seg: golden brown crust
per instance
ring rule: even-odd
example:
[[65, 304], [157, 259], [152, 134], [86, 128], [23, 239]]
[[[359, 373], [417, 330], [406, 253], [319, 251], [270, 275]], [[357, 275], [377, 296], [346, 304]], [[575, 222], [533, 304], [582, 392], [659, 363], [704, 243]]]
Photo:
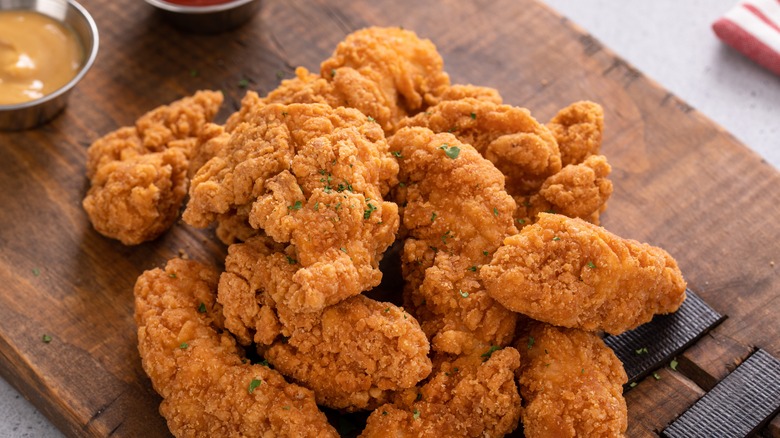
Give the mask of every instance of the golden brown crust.
[[[372, 409], [387, 400], [391, 392], [412, 387], [430, 373], [429, 344], [417, 321], [395, 305], [373, 301], [360, 294], [325, 308], [322, 312], [300, 314], [292, 311], [285, 303], [282, 290], [292, 283], [296, 271], [292, 248], [283, 249], [269, 239], [254, 238], [244, 243], [230, 246], [225, 272], [220, 278], [219, 301], [224, 305], [225, 325], [242, 344], [257, 343], [259, 350], [276, 369], [303, 385], [315, 391], [318, 403], [334, 408], [347, 410]], [[349, 278], [339, 279], [346, 283]]]
[[490, 350], [485, 356], [464, 356], [454, 360], [442, 360], [437, 366], [437, 371], [426, 384], [417, 389], [399, 394], [394, 403], [381, 406], [373, 411], [361, 436], [365, 438], [393, 436], [398, 437], [500, 437], [516, 429], [520, 415], [520, 399], [514, 379], [514, 372], [520, 364], [520, 356], [515, 349], [508, 347], [497, 351]]
[[561, 161], [563, 166], [582, 163], [588, 156], [598, 154], [600, 149], [604, 126], [604, 113], [602, 107], [596, 103], [588, 101], [579, 101], [572, 104], [560, 110], [557, 114], [547, 125], [557, 141], [561, 155]]
[[164, 271], [159, 269], [145, 272], [138, 280], [135, 287], [135, 319], [138, 326], [139, 349], [144, 369], [149, 376], [155, 389], [164, 398], [160, 410], [173, 434], [179, 437], [279, 436], [338, 436], [315, 404], [313, 392], [296, 385], [287, 383], [279, 373], [265, 366], [248, 364], [230, 335], [222, 331], [220, 307], [215, 302], [217, 271], [195, 262], [175, 259], [169, 262]]
[[579, 330], [560, 328], [541, 323], [534, 323], [529, 331], [519, 339], [516, 347], [523, 352], [523, 361], [517, 373], [520, 390], [524, 403], [522, 418], [525, 436], [529, 438], [601, 437], [608, 438], [624, 436], [627, 426], [627, 407], [621, 392], [628, 379], [622, 365], [613, 352], [597, 335]]
[[222, 93], [201, 90], [194, 95], [155, 109], [138, 119], [134, 127], [121, 128], [95, 141], [88, 150], [87, 175], [91, 181], [91, 186], [83, 202], [83, 206], [96, 230], [102, 234], [119, 240], [129, 246], [156, 238], [171, 226], [177, 217], [183, 199], [187, 192], [189, 160], [204, 128], [215, 115], [222, 101]]
[[507, 238], [490, 263], [481, 268], [480, 275], [490, 295], [507, 308], [547, 323], [591, 331], [603, 330], [613, 334], [619, 334], [651, 320], [654, 314], [675, 312], [685, 298], [685, 282], [675, 261], [666, 251], [650, 245], [619, 237], [601, 228], [581, 220], [558, 215], [542, 213], [537, 223], [526, 227], [518, 234]]

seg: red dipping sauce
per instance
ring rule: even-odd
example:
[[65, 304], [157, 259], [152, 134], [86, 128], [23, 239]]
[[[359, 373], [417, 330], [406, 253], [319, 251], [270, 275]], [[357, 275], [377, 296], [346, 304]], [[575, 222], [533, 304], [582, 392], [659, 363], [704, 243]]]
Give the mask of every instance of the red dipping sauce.
[[228, 3], [235, 0], [165, 0], [166, 2], [180, 5], [185, 6], [191, 6], [195, 7], [202, 6], [210, 6]]

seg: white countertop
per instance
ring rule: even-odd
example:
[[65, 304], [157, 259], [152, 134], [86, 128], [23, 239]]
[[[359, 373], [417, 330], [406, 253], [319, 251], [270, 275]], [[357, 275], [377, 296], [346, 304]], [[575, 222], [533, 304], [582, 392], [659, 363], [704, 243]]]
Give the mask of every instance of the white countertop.
[[[718, 123], [774, 166], [780, 170], [780, 78], [763, 69], [721, 43], [710, 30], [711, 23], [736, 4], [736, 0], [658, 0], [651, 2], [611, 0], [547, 0], [548, 4], [579, 25], [649, 77]], [[58, 438], [63, 436], [49, 421], [6, 382], [0, 379], [0, 437]]]

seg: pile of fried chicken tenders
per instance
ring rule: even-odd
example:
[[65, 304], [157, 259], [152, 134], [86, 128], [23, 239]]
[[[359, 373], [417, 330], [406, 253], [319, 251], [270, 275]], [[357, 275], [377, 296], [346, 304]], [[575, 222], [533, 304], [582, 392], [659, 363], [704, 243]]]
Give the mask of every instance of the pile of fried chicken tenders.
[[[346, 36], [316, 74], [298, 67], [296, 75], [263, 97], [251, 91], [223, 125], [212, 123], [223, 99], [220, 92], [203, 91], [145, 114], [134, 124], [101, 137], [88, 150], [87, 175], [92, 184], [82, 204], [97, 231], [131, 246], [155, 238], [175, 223], [183, 207], [183, 222], [198, 228], [212, 227], [229, 250], [223, 272], [192, 260], [172, 259], [167, 266], [142, 273], [135, 287], [135, 317], [142, 365], [163, 400], [159, 410], [177, 437], [291, 436], [296, 437], [339, 436], [319, 407], [345, 412], [370, 411], [361, 437], [500, 437], [522, 427], [527, 437], [620, 437], [627, 429], [623, 366], [600, 336], [628, 331], [658, 315], [676, 311], [685, 298], [685, 282], [674, 259], [662, 249], [614, 235], [597, 225], [613, 189], [607, 159], [599, 153], [603, 128], [603, 108], [592, 102], [571, 103], [546, 124], [536, 121], [527, 109], [505, 105], [496, 89], [451, 83], [434, 44], [400, 28], [368, 28]], [[399, 242], [403, 284], [395, 304], [377, 301], [362, 294], [381, 284], [380, 261], [394, 242]]]

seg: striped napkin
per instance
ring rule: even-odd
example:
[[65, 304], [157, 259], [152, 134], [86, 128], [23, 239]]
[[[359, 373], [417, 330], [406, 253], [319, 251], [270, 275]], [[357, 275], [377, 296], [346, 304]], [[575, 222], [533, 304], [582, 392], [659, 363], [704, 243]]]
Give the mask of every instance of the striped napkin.
[[757, 63], [768, 69], [776, 74], [780, 75], [780, 0], [743, 0], [712, 24], [713, 30], [720, 39]]

